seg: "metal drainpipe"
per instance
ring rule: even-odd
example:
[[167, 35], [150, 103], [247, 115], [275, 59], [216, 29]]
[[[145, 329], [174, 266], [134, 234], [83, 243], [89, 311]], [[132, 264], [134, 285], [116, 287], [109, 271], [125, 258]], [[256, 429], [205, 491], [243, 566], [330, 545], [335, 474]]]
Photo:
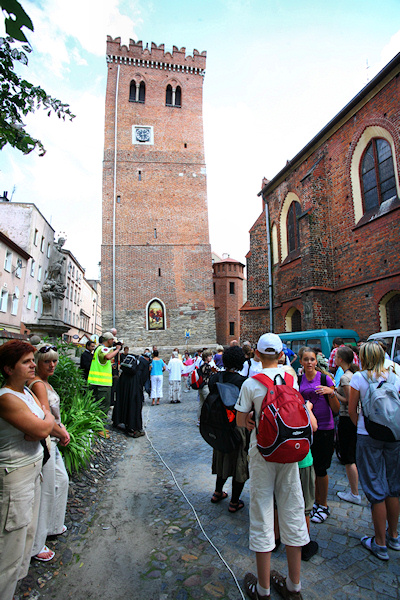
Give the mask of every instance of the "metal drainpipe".
[[116, 305], [115, 292], [115, 271], [116, 273], [115, 264], [115, 237], [116, 215], [116, 174], [117, 152], [117, 136], [118, 114], [118, 94], [119, 80], [120, 66], [118, 63], [117, 68], [116, 90], [115, 97], [115, 124], [114, 147], [114, 171], [113, 194], [113, 218], [112, 251], [112, 312], [113, 328], [115, 328], [115, 309]]
[[270, 231], [269, 214], [269, 210], [268, 203], [264, 200], [265, 204], [266, 226], [267, 241], [268, 257], [268, 285], [269, 305], [269, 309], [270, 331], [272, 332], [274, 331], [273, 316], [273, 298], [272, 275], [272, 263], [271, 240]]

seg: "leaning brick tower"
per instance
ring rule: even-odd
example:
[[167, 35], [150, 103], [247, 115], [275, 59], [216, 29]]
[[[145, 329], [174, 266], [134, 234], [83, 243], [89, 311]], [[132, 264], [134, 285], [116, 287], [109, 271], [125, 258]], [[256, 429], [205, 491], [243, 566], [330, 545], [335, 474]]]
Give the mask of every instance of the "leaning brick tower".
[[186, 56], [185, 48], [165, 52], [164, 45], [148, 47], [130, 40], [129, 47], [121, 45], [120, 39], [107, 37], [107, 57], [108, 71], [105, 112], [105, 135], [103, 177], [102, 249], [102, 307], [103, 329], [117, 328], [119, 336], [133, 349], [155, 345], [162, 348], [183, 347], [187, 342], [190, 347], [208, 346], [216, 342], [211, 253], [209, 238], [202, 110], [202, 93], [207, 53], [194, 50], [193, 56]]

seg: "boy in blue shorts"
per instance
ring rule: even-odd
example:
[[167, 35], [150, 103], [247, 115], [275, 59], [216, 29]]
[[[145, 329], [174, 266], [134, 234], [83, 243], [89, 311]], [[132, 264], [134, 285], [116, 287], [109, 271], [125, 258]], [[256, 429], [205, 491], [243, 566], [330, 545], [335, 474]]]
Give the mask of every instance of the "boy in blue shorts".
[[[256, 552], [257, 577], [251, 573], [247, 573], [244, 581], [247, 594], [252, 600], [270, 600], [270, 582], [284, 599], [302, 600], [300, 589], [301, 548], [310, 542], [305, 518], [303, 494], [300, 481], [298, 463], [279, 463], [267, 462], [258, 451], [255, 425], [259, 419], [262, 402], [266, 393], [266, 387], [254, 378], [249, 378], [244, 382], [235, 408], [237, 412], [236, 418], [238, 426], [246, 427], [251, 433], [249, 452], [250, 490], [250, 521], [249, 544], [250, 549]], [[261, 360], [263, 373], [273, 380], [277, 374], [282, 378], [282, 371], [278, 364], [278, 360], [283, 351], [282, 343], [279, 337], [271, 332], [261, 336], [258, 342], [256, 353]], [[274, 494], [276, 500], [281, 540], [285, 544], [288, 564], [288, 576], [285, 578], [276, 571], [270, 571], [271, 552], [275, 547], [274, 524]]]

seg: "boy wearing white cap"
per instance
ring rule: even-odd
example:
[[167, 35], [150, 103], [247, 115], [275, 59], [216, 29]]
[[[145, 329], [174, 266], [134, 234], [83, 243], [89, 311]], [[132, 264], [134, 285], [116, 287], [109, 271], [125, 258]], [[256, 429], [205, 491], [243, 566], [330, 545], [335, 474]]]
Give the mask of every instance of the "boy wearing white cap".
[[[236, 420], [238, 426], [246, 427], [251, 433], [249, 452], [250, 490], [250, 521], [249, 544], [250, 549], [256, 552], [257, 576], [247, 572], [244, 581], [247, 594], [252, 600], [270, 600], [270, 582], [284, 599], [302, 600], [300, 578], [301, 556], [301, 547], [309, 543], [309, 539], [304, 510], [304, 502], [299, 475], [298, 463], [279, 463], [267, 462], [258, 451], [255, 424], [258, 424], [263, 400], [266, 394], [266, 387], [254, 378], [249, 378], [244, 383], [235, 407], [237, 411]], [[261, 372], [273, 380], [278, 374], [283, 384], [282, 370], [278, 365], [278, 360], [283, 352], [282, 342], [277, 334], [265, 333], [258, 341], [256, 353], [262, 364]], [[289, 577], [285, 578], [276, 571], [270, 571], [271, 552], [275, 547], [274, 524], [274, 495], [277, 505], [281, 540], [286, 546]]]

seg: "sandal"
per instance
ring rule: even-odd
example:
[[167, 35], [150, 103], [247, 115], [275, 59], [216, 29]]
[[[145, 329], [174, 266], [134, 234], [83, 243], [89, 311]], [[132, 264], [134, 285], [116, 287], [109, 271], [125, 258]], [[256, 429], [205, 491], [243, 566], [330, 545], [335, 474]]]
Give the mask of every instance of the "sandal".
[[244, 580], [244, 584], [245, 590], [247, 594], [251, 600], [270, 600], [271, 596], [269, 595], [260, 596], [257, 591], [257, 577], [250, 572], [245, 574]]
[[[37, 555], [33, 556], [33, 558], [39, 561], [46, 562], [47, 562], [53, 559], [56, 553], [51, 550], [45, 545], [42, 549]], [[40, 555], [42, 555], [49, 555], [46, 557]]]
[[371, 552], [375, 556], [380, 559], [385, 561], [389, 560], [389, 555], [387, 551], [387, 546], [381, 546], [377, 545], [375, 541], [375, 537], [364, 536], [361, 540], [361, 544]]
[[214, 492], [213, 497], [212, 495], [211, 502], [213, 503], [217, 503], [227, 498], [228, 494], [225, 492], [217, 493], [219, 492]]
[[109, 439], [110, 438], [110, 434], [108, 430], [103, 430], [105, 431], [99, 431], [97, 435], [105, 439]]
[[272, 570], [270, 574], [270, 579], [271, 583], [274, 588], [284, 599], [291, 600], [302, 600], [301, 592], [293, 592], [289, 591], [286, 585], [286, 578], [282, 576], [278, 571]]
[[319, 505], [317, 509], [311, 518], [312, 523], [323, 523], [330, 515], [330, 511], [328, 506], [325, 507], [321, 505]]
[[235, 513], [243, 508], [244, 508], [244, 502], [241, 500], [240, 500], [236, 503], [234, 503], [230, 502], [229, 504], [228, 511], [232, 513]]

